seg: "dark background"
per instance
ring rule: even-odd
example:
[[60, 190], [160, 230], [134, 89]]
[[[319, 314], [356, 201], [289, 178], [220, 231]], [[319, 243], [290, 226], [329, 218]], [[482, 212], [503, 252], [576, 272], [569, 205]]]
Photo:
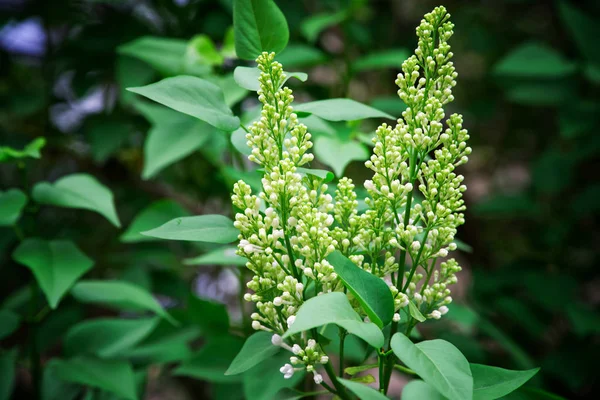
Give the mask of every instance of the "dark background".
[[[460, 348], [470, 361], [516, 369], [542, 367], [536, 384], [568, 399], [597, 398], [600, 281], [598, 277], [600, 186], [598, 180], [600, 144], [600, 1], [488, 1], [305, 1], [277, 1], [288, 20], [294, 52], [288, 55], [287, 70], [308, 72], [309, 80], [303, 85], [293, 84], [297, 100], [350, 97], [399, 116], [402, 108], [393, 82], [399, 67], [366, 69], [356, 68], [356, 61], [377, 50], [406, 49], [408, 54], [416, 47], [415, 30], [423, 14], [443, 2], [456, 26], [452, 44], [458, 76], [455, 99], [446, 113], [463, 112], [474, 150], [469, 163], [463, 170], [468, 188], [466, 222], [458, 235], [471, 249], [458, 255], [465, 269], [453, 296], [457, 304], [446, 320], [428, 325], [422, 335], [447, 339]], [[48, 140], [41, 159], [0, 164], [0, 190], [15, 187], [30, 188], [36, 181], [52, 181], [71, 172], [88, 172], [113, 190], [120, 217], [126, 227], [137, 212], [155, 200], [170, 197], [192, 213], [230, 213], [229, 192], [233, 180], [228, 140], [206, 145], [147, 180], [142, 179], [144, 139], [150, 125], [122, 96], [122, 84], [139, 80], [149, 82], [170, 75], [117, 52], [117, 47], [145, 35], [187, 39], [204, 33], [219, 45], [232, 23], [231, 1], [165, 0], [130, 1], [72, 0], [0, 0], [0, 145], [19, 148], [40, 135]], [[35, 206], [21, 221], [25, 234], [51, 238], [75, 238], [80, 248], [97, 262], [89, 275], [96, 278], [114, 277], [141, 283], [166, 299], [184, 298], [190, 290], [227, 302], [236, 295], [237, 279], [225, 269], [182, 266], [181, 258], [197, 254], [199, 249], [175, 243], [126, 245], [118, 241], [121, 232], [93, 213]], [[10, 228], [0, 230], [0, 299], [11, 300], [30, 279], [29, 271], [11, 261], [10, 254], [18, 242]], [[150, 378], [146, 398], [204, 398], [202, 382]], [[50, 340], [42, 356], [43, 361], [61, 354], [60, 337], [71, 322], [99, 311], [66, 306], [63, 320], [46, 327]], [[24, 363], [18, 367], [16, 398], [29, 398], [29, 371]], [[350, 164], [345, 173], [360, 180], [368, 176], [359, 160]], [[21, 346], [28, 332], [1, 343], [3, 348]], [[217, 68], [217, 73], [231, 72], [240, 61], [230, 60]], [[365, 134], [372, 132], [371, 124], [361, 128]]]

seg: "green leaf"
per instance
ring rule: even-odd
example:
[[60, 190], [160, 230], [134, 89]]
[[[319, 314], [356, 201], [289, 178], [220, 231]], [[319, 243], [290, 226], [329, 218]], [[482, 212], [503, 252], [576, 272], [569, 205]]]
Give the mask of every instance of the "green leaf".
[[585, 58], [599, 66], [600, 64], [600, 52], [598, 48], [598, 44], [596, 38], [600, 37], [600, 29], [596, 19], [594, 19], [592, 14], [583, 12], [566, 1], [560, 1], [558, 5], [560, 16], [566, 26], [576, 45]]
[[303, 379], [305, 375], [305, 371], [298, 371], [289, 379], [285, 379], [279, 369], [286, 363], [289, 363], [290, 353], [282, 351], [272, 357], [261, 362], [245, 373], [243, 374], [244, 398], [247, 400], [265, 400], [280, 399], [277, 395], [282, 389], [296, 387]]
[[553, 49], [542, 43], [531, 42], [521, 45], [512, 51], [494, 66], [494, 73], [499, 76], [526, 78], [559, 78], [567, 76], [575, 72], [576, 68], [575, 64], [563, 58], [562, 55]]
[[516, 371], [504, 369], [496, 367], [478, 364], [471, 364], [470, 366], [474, 382], [473, 395], [473, 400], [492, 400], [500, 398], [512, 392], [520, 387], [532, 378], [539, 370], [539, 368], [522, 371]]
[[158, 324], [159, 319], [155, 317], [151, 318], [133, 319], [101, 318], [90, 320], [86, 320], [72, 327], [65, 336], [63, 344], [67, 356], [84, 355], [93, 355], [102, 358], [118, 358], [124, 352], [132, 348], [140, 342], [150, 334]]
[[142, 60], [150, 65], [165, 76], [171, 76], [180, 74], [184, 72], [184, 60], [187, 50], [188, 45], [185, 40], [170, 38], [146, 36], [134, 40], [118, 47], [118, 52]]
[[189, 212], [176, 202], [169, 199], [162, 199], [151, 204], [136, 215], [126, 231], [120, 236], [120, 241], [126, 243], [134, 243], [148, 241], [153, 241], [158, 239], [148, 236], [142, 235], [140, 232], [149, 230], [155, 227], [165, 223], [174, 218], [189, 215]]
[[504, 400], [568, 400], [563, 397], [542, 390], [537, 388], [529, 387], [523, 387], [518, 390], [502, 398]]
[[114, 204], [113, 196], [110, 190], [91, 175], [85, 174], [72, 174], [61, 178], [52, 184], [47, 182], [42, 182], [35, 185], [32, 192], [32, 196], [34, 200], [42, 204], [47, 204], [56, 206], [94, 211], [102, 215], [110, 221], [115, 227], [120, 227], [120, 222]]
[[447, 398], [443, 396], [434, 388], [432, 386], [421, 380], [412, 380], [403, 388], [402, 393], [401, 400], [447, 400]]
[[123, 145], [128, 138], [129, 135], [133, 130], [132, 126], [126, 122], [104, 118], [95, 120], [86, 133], [89, 138], [93, 158], [96, 162], [103, 163]]
[[264, 331], [259, 331], [250, 336], [245, 342], [241, 350], [236, 356], [225, 373], [225, 375], [235, 375], [246, 371], [276, 354], [281, 349], [271, 343], [272, 334]]
[[10, 189], [4, 192], [0, 191], [0, 226], [12, 226], [17, 222], [21, 215], [23, 209], [27, 203], [27, 197], [21, 190], [15, 189]]
[[174, 219], [154, 229], [142, 232], [143, 235], [170, 240], [174, 240], [195, 241], [224, 244], [233, 242], [237, 240], [239, 232], [233, 225], [233, 221], [226, 217], [221, 215], [203, 215], [201, 216], [183, 217]]
[[358, 71], [391, 68], [400, 69], [403, 62], [410, 56], [406, 49], [390, 49], [388, 50], [371, 53], [354, 61], [353, 68]]
[[68, 360], [53, 359], [46, 368], [52, 368], [57, 377], [65, 381], [93, 387], [110, 392], [129, 400], [137, 400], [135, 377], [131, 365], [127, 362], [115, 360], [104, 360], [87, 357], [81, 357]]
[[379, 364], [369, 364], [365, 365], [361, 365], [352, 367], [348, 367], [344, 369], [344, 372], [349, 375], [354, 375], [361, 372], [376, 368], [378, 368]]
[[283, 338], [324, 325], [331, 324], [335, 324], [345, 329], [350, 333], [359, 337], [375, 348], [379, 348], [383, 346], [384, 340], [383, 334], [375, 324], [363, 322], [360, 317], [353, 309], [346, 295], [340, 292], [330, 292], [307, 300], [300, 308], [297, 313], [295, 321], [285, 334]]
[[296, 172], [304, 176], [311, 175], [319, 178], [325, 183], [331, 182], [335, 177], [335, 176], [331, 171], [318, 169], [313, 169], [298, 167], [297, 169], [296, 167]]
[[[584, 304], [580, 304], [573, 301], [567, 308], [566, 314], [569, 321], [570, 321], [573, 331], [580, 336], [592, 335], [600, 333], [600, 320], [594, 310], [590, 307]], [[598, 207], [598, 204], [595, 200], [599, 197], [594, 197], [594, 202]], [[600, 194], [600, 189], [596, 192]]]
[[253, 60], [264, 51], [278, 53], [284, 49], [288, 42], [289, 38], [289, 29], [284, 15], [273, 0], [235, 0], [233, 11], [235, 49], [238, 57], [244, 59]]
[[144, 146], [144, 169], [142, 173], [143, 179], [150, 179], [163, 169], [172, 164], [186, 157], [202, 147], [215, 132], [215, 128], [200, 120], [156, 104], [137, 102], [135, 106], [153, 125], [149, 131]]
[[41, 395], [42, 400], [76, 400], [81, 394], [81, 386], [70, 382], [65, 381], [59, 378], [55, 370], [52, 366], [54, 361], [50, 361], [44, 368], [42, 380]]
[[315, 15], [305, 19], [302, 23], [300, 29], [304, 37], [310, 42], [315, 42], [322, 31], [326, 29], [342, 22], [347, 18], [348, 14], [345, 10], [334, 13], [324, 13]]
[[471, 253], [474, 251], [473, 250], [472, 246], [457, 238], [455, 238], [453, 242], [457, 245], [457, 249], [461, 251], [463, 251], [467, 253]]
[[274, 58], [286, 67], [307, 67], [321, 64], [327, 61], [327, 55], [319, 49], [304, 44], [297, 43], [293, 44], [290, 44], [279, 54]]
[[29, 268], [32, 272], [45, 295], [51, 308], [55, 309], [64, 295], [79, 278], [92, 268], [94, 262], [78, 249], [74, 243], [63, 240], [47, 241], [40, 239], [32, 238], [22, 241], [13, 254], [13, 259]]
[[[233, 77], [234, 77], [236, 83], [241, 87], [250, 91], [257, 91], [261, 88], [258, 80], [260, 76], [260, 70], [254, 67], [250, 67], [238, 66], [234, 71]], [[290, 72], [284, 71], [286, 78], [282, 84], [282, 86], [292, 77], [304, 82], [307, 80], [308, 76], [306, 73], [300, 72]]]
[[338, 378], [339, 382], [362, 400], [385, 400], [389, 398], [373, 388], [354, 381]]
[[16, 348], [6, 352], [0, 352], [0, 400], [9, 400], [13, 391], [15, 382], [16, 370], [16, 364], [18, 353], [18, 349]]
[[409, 301], [409, 309], [410, 315], [418, 321], [423, 323], [426, 319], [415, 304], [411, 301]]
[[231, 107], [238, 103], [242, 100], [248, 95], [248, 91], [238, 85], [234, 78], [234, 74], [232, 73], [222, 76], [214, 76], [210, 77], [211, 81], [219, 86], [223, 91], [226, 104]]
[[19, 327], [21, 318], [18, 314], [8, 309], [0, 309], [0, 340], [11, 335]]
[[341, 98], [322, 100], [304, 103], [296, 106], [295, 109], [298, 112], [306, 113], [315, 115], [329, 121], [349, 121], [360, 120], [370, 118], [385, 118], [394, 120], [394, 117], [381, 111], [351, 99]]
[[245, 266], [248, 260], [236, 254], [236, 247], [223, 247], [211, 251], [207, 253], [197, 257], [186, 259], [182, 262], [186, 265], [206, 265]]
[[369, 156], [369, 152], [364, 144], [353, 141], [346, 141], [337, 137], [320, 136], [316, 138], [313, 151], [319, 160], [333, 169], [336, 176], [342, 177], [346, 167], [351, 161], [361, 161], [366, 160]]
[[74, 297], [79, 301], [84, 303], [103, 304], [112, 308], [141, 311], [150, 311], [166, 319], [176, 325], [177, 323], [162, 307], [150, 293], [143, 289], [132, 284], [120, 281], [100, 281], [88, 280], [77, 283], [73, 288], [71, 292]]
[[193, 37], [189, 42], [187, 46], [186, 57], [186, 62], [189, 64], [200, 64], [213, 66], [217, 66], [222, 64], [224, 60], [222, 55], [218, 52], [212, 39], [208, 35], [202, 34]]
[[33, 158], [37, 159], [41, 158], [41, 149], [45, 146], [46, 142], [45, 138], [41, 137], [35, 139], [26, 145], [23, 150], [17, 150], [7, 146], [0, 146], [0, 162], [6, 162], [18, 159], [27, 158]]
[[308, 128], [310, 132], [332, 136], [337, 134], [336, 129], [328, 122], [314, 115], [310, 114], [305, 116], [302, 116], [301, 120]]
[[521, 79], [515, 84], [508, 84], [503, 88], [506, 93], [506, 97], [514, 103], [531, 106], [555, 106], [562, 105], [566, 103], [576, 96], [576, 87], [567, 79], [559, 79], [533, 80], [529, 78], [526, 80]]
[[394, 301], [390, 290], [387, 284], [380, 278], [356, 266], [353, 262], [337, 250], [328, 256], [327, 260], [332, 266], [344, 284], [358, 301], [365, 312], [373, 323], [382, 328], [391, 322], [394, 312]]
[[224, 36], [220, 51], [222, 55], [226, 58], [236, 58], [235, 47], [234, 28], [233, 26], [229, 26]]
[[139, 94], [184, 114], [197, 118], [219, 129], [230, 132], [238, 128], [240, 123], [239, 119], [235, 116], [225, 102], [222, 90], [215, 84], [201, 78], [190, 76], [179, 76], [171, 78], [167, 78], [155, 83], [142, 87], [128, 88], [129, 91]]
[[241, 377], [237, 376], [225, 375], [226, 370], [242, 347], [242, 339], [227, 335], [210, 338], [206, 343], [193, 358], [183, 363], [172, 373], [177, 376], [187, 376], [212, 382], [224, 383], [241, 381]]
[[400, 115], [406, 110], [407, 106], [397, 95], [393, 96], [382, 96], [373, 98], [370, 102], [370, 105], [375, 108], [391, 115]]
[[351, 381], [354, 382], [358, 382], [364, 384], [368, 384], [377, 382], [374, 376], [370, 374], [366, 374], [368, 375], [364, 375], [351, 378]]
[[226, 306], [224, 304], [205, 299], [202, 299], [191, 294], [188, 299], [188, 312], [190, 321], [201, 328], [204, 335], [220, 335], [227, 334], [229, 330], [229, 317]]
[[473, 379], [468, 361], [457, 348], [448, 342], [439, 339], [420, 342], [416, 345], [402, 333], [396, 333], [391, 339], [391, 347], [398, 358], [414, 371], [425, 381], [451, 400], [471, 400], [473, 396]]

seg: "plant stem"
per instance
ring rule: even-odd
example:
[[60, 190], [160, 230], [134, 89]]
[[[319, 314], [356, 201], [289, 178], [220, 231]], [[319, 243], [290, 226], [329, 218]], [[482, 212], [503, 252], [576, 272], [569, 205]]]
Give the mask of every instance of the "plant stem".
[[385, 362], [386, 358], [380, 353], [378, 353], [379, 375], [379, 391], [383, 393], [386, 393], [387, 389], [385, 374]]
[[417, 373], [411, 369], [408, 368], [397, 364], [395, 364], [394, 367], [396, 369], [407, 374], [412, 375], [417, 375]]
[[344, 374], [344, 348], [345, 338], [347, 333], [344, 329], [340, 327], [339, 330], [340, 341], [339, 352], [339, 377], [343, 378]]
[[327, 374], [331, 380], [336, 390], [336, 395], [342, 399], [349, 399], [349, 398], [348, 394], [347, 394], [344, 386], [339, 383], [341, 382], [338, 381], [330, 361], [324, 365]]
[[38, 323], [35, 318], [37, 313], [38, 288], [35, 279], [31, 283], [30, 315], [29, 350], [31, 374], [31, 378], [33, 394], [33, 398], [37, 400], [41, 398], [41, 390], [40, 386], [41, 380], [41, 372], [40, 355], [37, 346], [37, 325]]
[[[387, 358], [387, 363], [383, 364], [384, 373], [383, 374], [383, 394], [387, 393], [395, 359], [395, 355], [392, 353]], [[398, 275], [396, 278], [396, 286], [400, 291], [403, 284], [407, 250], [400, 250], [399, 260]], [[414, 183], [416, 180], [416, 166], [419, 156], [414, 150], [410, 155], [409, 160], [409, 178], [410, 182], [414, 187]], [[407, 199], [403, 222], [404, 226], [408, 225], [410, 218], [410, 212], [412, 207], [413, 191], [410, 191], [407, 195]], [[397, 332], [398, 326], [398, 322], [392, 322], [387, 348], [391, 348], [391, 337]]]
[[411, 270], [407, 279], [403, 286], [402, 291], [404, 293], [408, 287], [413, 276], [416, 271], [417, 267], [418, 268], [421, 256], [425, 247], [425, 244], [427, 240], [429, 232], [429, 228], [427, 228], [424, 235], [423, 242], [420, 248], [416, 258], [414, 261], [413, 265], [411, 266]]
[[240, 311], [242, 319], [242, 330], [245, 334], [249, 326], [248, 321], [248, 317], [245, 312], [244, 288], [245, 282], [245, 267], [239, 268], [239, 286], [240, 284], [239, 293], [239, 303]]

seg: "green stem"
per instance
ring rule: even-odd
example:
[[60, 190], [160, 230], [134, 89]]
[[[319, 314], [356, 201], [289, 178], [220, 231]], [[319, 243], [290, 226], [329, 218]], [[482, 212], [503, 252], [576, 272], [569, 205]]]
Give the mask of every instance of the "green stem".
[[380, 353], [378, 354], [379, 372], [379, 390], [380, 392], [385, 394], [387, 390], [386, 380], [385, 375], [385, 360], [386, 360], [385, 356]]
[[37, 400], [41, 398], [41, 370], [40, 355], [37, 346], [37, 325], [38, 323], [35, 319], [37, 312], [38, 289], [36, 281], [34, 279], [31, 283], [30, 316], [31, 314], [29, 340], [29, 350], [31, 374], [33, 393], [33, 398]]
[[240, 284], [239, 293], [239, 304], [240, 310], [242, 317], [242, 330], [245, 334], [249, 326], [248, 316], [245, 312], [244, 287], [245, 283], [245, 268], [239, 268], [239, 286]]
[[333, 384], [336, 390], [336, 395], [341, 399], [346, 399], [346, 400], [350, 399], [350, 398], [347, 393], [344, 386], [340, 384], [338, 380], [331, 364], [331, 362], [329, 362], [324, 365], [325, 369], [326, 372]]
[[346, 331], [342, 328], [340, 326], [339, 331], [340, 340], [339, 353], [339, 377], [343, 378], [344, 376], [344, 346], [346, 334]]
[[396, 364], [394, 365], [394, 369], [396, 369], [407, 374], [412, 375], [416, 375], [418, 374], [414, 371], [406, 367]]
[[[395, 359], [395, 355], [392, 353], [387, 358], [387, 363], [384, 364], [383, 383], [383, 394], [387, 393]], [[396, 286], [399, 291], [403, 284], [407, 250], [400, 250], [399, 261], [398, 275], [396, 278]], [[414, 182], [416, 181], [416, 166], [419, 156], [414, 150], [410, 155], [409, 160], [410, 165], [409, 176], [410, 183], [414, 186]], [[403, 222], [404, 226], [407, 226], [410, 218], [410, 212], [412, 207], [413, 191], [412, 191], [407, 194], [407, 199]], [[397, 332], [398, 326], [398, 322], [392, 322], [387, 348], [391, 348], [391, 337]]]
[[429, 228], [427, 228], [425, 232], [425, 237], [424, 235], [423, 241], [416, 258], [411, 268], [411, 270], [404, 285], [404, 286], [401, 291], [404, 293], [408, 287], [415, 272], [419, 265], [420, 259], [422, 254], [425, 247], [425, 244], [427, 240], [429, 232]]
[[434, 258], [432, 261], [430, 268], [427, 272], [427, 276], [421, 289], [420, 294], [423, 295], [425, 289], [431, 278], [432, 273], [435, 268], [436, 262], [437, 262], [437, 258]]

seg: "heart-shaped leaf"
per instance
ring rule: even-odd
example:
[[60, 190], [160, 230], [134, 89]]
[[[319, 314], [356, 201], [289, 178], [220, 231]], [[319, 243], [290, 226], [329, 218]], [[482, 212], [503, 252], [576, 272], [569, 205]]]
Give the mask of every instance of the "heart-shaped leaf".
[[16, 376], [15, 372], [16, 368], [16, 363], [18, 355], [18, 348], [13, 348], [15, 349], [9, 351], [0, 353], [0, 400], [9, 400], [13, 391]]
[[157, 325], [160, 320], [156, 317], [151, 318], [133, 319], [102, 318], [90, 320], [86, 320], [72, 327], [65, 336], [64, 342], [64, 346], [66, 354], [71, 356], [80, 355], [93, 355], [103, 358], [110, 358], [117, 357], [134, 346], [141, 341], [151, 333]]
[[471, 364], [470, 366], [474, 382], [474, 387], [473, 400], [492, 400], [500, 398], [516, 390], [532, 378], [539, 370], [538, 368], [522, 371], [517, 371], [479, 364]]
[[58, 378], [65, 381], [93, 387], [110, 392], [129, 400], [134, 400], [138, 399], [136, 392], [136, 385], [134, 372], [130, 364], [124, 361], [114, 360], [104, 360], [87, 357], [81, 357], [68, 360], [53, 359], [45, 368], [51, 368]]
[[174, 371], [174, 375], [187, 376], [212, 382], [226, 383], [242, 381], [240, 376], [225, 375], [225, 372], [242, 347], [242, 340], [236, 337], [225, 335], [210, 338], [193, 358], [184, 362]]
[[239, 353], [238, 353], [225, 373], [227, 375], [235, 375], [246, 371], [261, 362], [277, 353], [280, 349], [280, 347], [276, 346], [271, 342], [272, 334], [264, 331], [260, 331], [253, 334], [247, 339]]
[[402, 392], [401, 400], [447, 400], [447, 398], [440, 394], [437, 390], [427, 383], [419, 379], [410, 381], [403, 389]]
[[32, 272], [45, 295], [51, 308], [56, 308], [64, 295], [79, 278], [92, 268], [94, 262], [78, 249], [74, 243], [62, 240], [50, 241], [34, 238], [22, 241], [13, 254], [13, 259], [29, 268]]
[[200, 256], [186, 259], [182, 262], [186, 265], [224, 265], [245, 266], [248, 260], [237, 255], [235, 247], [221, 247], [223, 248], [216, 249]]
[[176, 202], [169, 199], [163, 199], [153, 203], [141, 211], [134, 219], [129, 226], [125, 233], [122, 234], [120, 238], [121, 242], [129, 243], [158, 240], [150, 236], [142, 235], [140, 232], [149, 230], [167, 222], [177, 217], [189, 215], [188, 211]]
[[178, 77], [167, 78], [155, 83], [142, 87], [128, 88], [129, 91], [139, 94], [175, 110], [199, 119], [219, 129], [229, 132], [236, 130], [240, 124], [239, 120], [232, 112], [225, 102], [224, 96], [221, 88], [213, 83], [201, 78], [183, 75]]
[[144, 61], [149, 64], [158, 71], [165, 76], [171, 76], [183, 73], [183, 67], [184, 59], [187, 49], [187, 42], [180, 39], [160, 37], [144, 36], [122, 45], [118, 48], [118, 52]]
[[407, 336], [397, 332], [391, 339], [391, 347], [398, 358], [414, 371], [425, 381], [451, 400], [471, 400], [473, 396], [473, 379], [469, 364], [465, 357], [455, 346], [445, 340], [432, 340], [420, 342], [416, 346]]
[[371, 53], [355, 61], [353, 66], [355, 70], [359, 71], [389, 68], [401, 69], [402, 64], [409, 56], [407, 49], [391, 49], [383, 51]]
[[387, 400], [388, 398], [383, 394], [373, 388], [357, 382], [340, 378], [338, 378], [339, 382], [343, 385], [362, 400]]
[[335, 175], [339, 177], [343, 176], [344, 171], [347, 165], [353, 161], [365, 161], [369, 156], [369, 152], [364, 144], [353, 141], [345, 141], [337, 137], [319, 136], [315, 141], [314, 152], [320, 161], [329, 166], [334, 170]]
[[394, 120], [394, 117], [386, 113], [351, 99], [343, 98], [337, 98], [304, 103], [294, 107], [296, 111], [315, 115], [329, 121], [349, 121], [360, 120], [370, 118], [385, 118]]
[[288, 42], [289, 38], [289, 30], [285, 17], [273, 0], [235, 0], [233, 9], [234, 31], [235, 48], [238, 58], [253, 60], [264, 51], [277, 53], [284, 49]]
[[0, 340], [12, 334], [19, 327], [21, 318], [18, 314], [8, 309], [0, 309]]
[[92, 176], [85, 174], [73, 174], [61, 178], [54, 183], [42, 182], [35, 185], [32, 194], [33, 199], [39, 203], [70, 208], [91, 210], [101, 214], [117, 227], [121, 226], [115, 209], [112, 192]]
[[[260, 76], [260, 70], [254, 67], [250, 67], [238, 66], [234, 71], [234, 78], [236, 83], [241, 87], [250, 91], [257, 91], [261, 88], [258, 80]], [[288, 80], [293, 77], [303, 82], [307, 80], [308, 76], [306, 73], [300, 72], [283, 72], [286, 74], [286, 78], [282, 85]]]
[[327, 261], [333, 266], [335, 271], [341, 279], [344, 284], [359, 302], [371, 321], [381, 328], [391, 322], [394, 312], [394, 301], [390, 290], [387, 284], [380, 278], [360, 268], [337, 250], [327, 257]]
[[354, 310], [350, 304], [346, 295], [340, 292], [331, 292], [311, 298], [301, 305], [296, 316], [295, 321], [283, 337], [286, 338], [294, 334], [309, 330], [317, 327], [329, 324], [335, 324], [347, 330], [348, 332], [357, 336], [376, 348], [382, 347], [384, 342], [384, 337], [382, 332], [375, 324], [363, 322], [360, 317]]
[[11, 226], [17, 222], [21, 215], [23, 209], [27, 203], [27, 196], [21, 191], [17, 189], [11, 189], [4, 192], [0, 191], [0, 226]]
[[201, 215], [203, 216], [183, 217], [174, 219], [154, 229], [141, 233], [144, 235], [163, 239], [174, 240], [195, 241], [224, 244], [233, 242], [237, 240], [239, 232], [233, 225], [233, 221], [226, 217], [221, 215]]
[[89, 280], [77, 283], [73, 288], [71, 292], [74, 297], [79, 301], [84, 303], [103, 304], [113, 308], [140, 311], [150, 311], [166, 319], [175, 325], [177, 322], [167, 313], [153, 296], [145, 290], [135, 285], [120, 281], [97, 281]]

